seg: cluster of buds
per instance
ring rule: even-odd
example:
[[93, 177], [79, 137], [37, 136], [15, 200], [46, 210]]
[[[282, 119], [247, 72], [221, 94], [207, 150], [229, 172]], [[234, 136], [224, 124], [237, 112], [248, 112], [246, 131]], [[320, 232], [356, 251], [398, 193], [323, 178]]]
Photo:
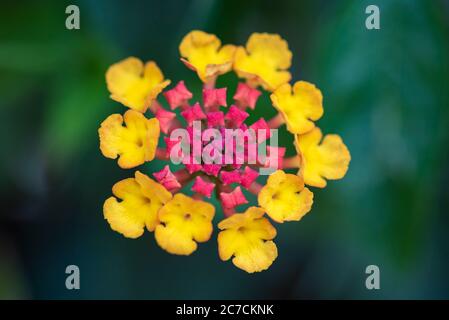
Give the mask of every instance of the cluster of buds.
[[[160, 171], [152, 173], [154, 179], [136, 170], [134, 177], [117, 182], [113, 188], [113, 195], [104, 202], [104, 215], [112, 229], [129, 238], [141, 237], [145, 229], [154, 233], [159, 246], [172, 254], [189, 255], [197, 249], [198, 243], [208, 241], [212, 236], [215, 207], [207, 200], [214, 196], [221, 205], [222, 218], [218, 225], [220, 231], [217, 238], [219, 255], [222, 260], [232, 259], [234, 265], [250, 273], [267, 269], [278, 255], [275, 243], [276, 230], [271, 222], [298, 221], [312, 208], [313, 194], [305, 185], [324, 188], [327, 179], [340, 179], [346, 174], [351, 155], [338, 135], [323, 135], [314, 122], [323, 116], [322, 96], [320, 90], [308, 82], [300, 81], [291, 86], [289, 69], [292, 56], [286, 41], [277, 35], [254, 33], [245, 46], [222, 45], [217, 36], [200, 31], [192, 31], [184, 37], [179, 48], [183, 63], [198, 74], [204, 84], [201, 99], [196, 99], [183, 81], [165, 91], [171, 80], [166, 80], [157, 65], [151, 61], [145, 64], [133, 57], [125, 59], [111, 66], [106, 73], [106, 79], [111, 98], [129, 108], [124, 114], [113, 114], [103, 121], [99, 130], [100, 148], [104, 156], [118, 160], [118, 165], [126, 170], [156, 159], [169, 162]], [[279, 114], [268, 120], [261, 118], [249, 124], [248, 118], [262, 93], [258, 87], [271, 92], [271, 101]], [[232, 103], [228, 103], [228, 87], [216, 88], [217, 77], [232, 70], [246, 82], [239, 82], [232, 95]], [[293, 137], [297, 155], [285, 157], [286, 148], [278, 146], [278, 128], [284, 124]], [[258, 206], [248, 206], [247, 193], [257, 195]], [[268, 177], [265, 185], [258, 182], [260, 175]], [[247, 205], [246, 211], [239, 213], [239, 207]], [[153, 114], [152, 119], [145, 116], [147, 110]], [[165, 99], [165, 105], [158, 99], [161, 94]], [[297, 173], [286, 173], [294, 169]]]

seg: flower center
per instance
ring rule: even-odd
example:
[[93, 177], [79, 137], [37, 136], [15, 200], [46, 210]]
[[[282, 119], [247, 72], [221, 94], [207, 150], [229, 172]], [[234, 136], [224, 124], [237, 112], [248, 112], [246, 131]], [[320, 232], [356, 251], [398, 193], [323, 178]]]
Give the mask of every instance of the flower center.
[[238, 228], [237, 231], [242, 233], [246, 231], [248, 229], [246, 227], [242, 226]]
[[189, 213], [185, 213], [184, 216], [184, 220], [191, 220], [191, 214]]

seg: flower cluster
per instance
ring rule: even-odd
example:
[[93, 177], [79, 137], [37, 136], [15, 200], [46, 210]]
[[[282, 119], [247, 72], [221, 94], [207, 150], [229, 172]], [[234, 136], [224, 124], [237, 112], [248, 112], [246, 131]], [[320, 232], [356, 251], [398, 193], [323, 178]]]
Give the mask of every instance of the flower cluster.
[[[170, 83], [153, 60], [146, 63], [132, 56], [111, 66], [106, 72], [106, 81], [111, 98], [129, 108], [124, 114], [113, 114], [103, 121], [99, 129], [100, 149], [105, 158], [117, 159], [119, 167], [126, 169], [134, 168], [156, 158], [168, 162], [161, 171], [152, 173], [153, 179], [137, 170], [133, 176], [118, 182], [112, 188], [112, 196], [105, 201], [103, 209], [105, 218], [112, 229], [129, 238], [139, 238], [146, 230], [153, 232], [158, 245], [169, 253], [188, 256], [197, 249], [198, 244], [209, 240], [213, 232], [214, 206], [205, 200], [215, 196], [221, 205], [223, 215], [218, 225], [218, 256], [225, 261], [231, 259], [235, 266], [250, 273], [267, 269], [277, 257], [277, 248], [273, 240], [277, 234], [272, 222], [297, 221], [310, 211], [313, 203], [313, 194], [306, 186], [324, 188], [328, 180], [341, 179], [346, 173], [350, 159], [350, 153], [340, 137], [334, 134], [324, 135], [314, 123], [323, 116], [323, 94], [312, 84], [302, 80], [290, 85], [292, 54], [286, 41], [276, 34], [256, 33], [251, 35], [245, 46], [223, 45], [215, 35], [193, 30], [184, 37], [179, 47], [182, 62], [197, 74], [203, 83], [202, 102], [195, 99], [183, 80], [168, 90]], [[260, 119], [252, 123], [247, 123], [248, 114], [254, 109], [261, 94], [260, 88], [270, 92], [271, 101], [278, 114], [270, 120]], [[267, 142], [277, 142], [273, 134], [283, 124], [293, 136], [297, 155], [285, 158], [285, 148]], [[239, 82], [233, 94], [233, 102], [228, 107], [228, 89], [216, 87], [217, 77], [232, 70], [244, 82]], [[247, 192], [257, 195], [258, 206], [251, 206], [240, 214], [237, 207], [248, 203]], [[257, 181], [263, 169], [272, 169], [265, 186]], [[188, 188], [192, 191], [190, 196], [180, 192]], [[180, 169], [172, 171], [173, 163], [180, 164]], [[147, 119], [147, 110], [154, 115]], [[287, 173], [291, 168], [298, 173]]]

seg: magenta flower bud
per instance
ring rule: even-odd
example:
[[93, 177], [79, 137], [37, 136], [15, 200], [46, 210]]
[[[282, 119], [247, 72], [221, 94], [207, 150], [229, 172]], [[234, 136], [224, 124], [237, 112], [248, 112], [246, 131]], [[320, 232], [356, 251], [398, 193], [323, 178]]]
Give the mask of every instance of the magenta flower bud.
[[192, 98], [192, 94], [186, 87], [184, 83], [184, 81], [180, 81], [175, 87], [163, 93], [164, 96], [169, 104], [171, 109], [173, 110], [180, 106], [186, 105], [188, 104], [188, 100]]
[[221, 165], [217, 164], [203, 164], [202, 171], [209, 175], [216, 176], [218, 176], [218, 174], [221, 168]]
[[219, 111], [214, 111], [216, 112], [208, 112], [206, 116], [207, 116], [208, 127], [224, 126], [224, 116], [223, 112]]
[[244, 83], [239, 83], [235, 94], [233, 98], [237, 101], [238, 106], [244, 109], [248, 107], [253, 110], [261, 93], [260, 91], [256, 89], [251, 87]]
[[168, 165], [166, 165], [161, 171], [155, 172], [154, 171], [153, 175], [158, 181], [160, 183], [168, 190], [170, 191], [181, 187], [181, 185], [178, 181], [176, 177], [171, 171]]
[[231, 105], [225, 117], [225, 120], [227, 120], [229, 125], [233, 127], [240, 127], [244, 122], [249, 115], [248, 113], [240, 109], [234, 105]]
[[224, 184], [226, 185], [234, 183], [240, 183], [241, 179], [240, 172], [237, 170], [233, 170], [235, 171], [221, 171], [221, 178]]
[[202, 168], [203, 167], [199, 164], [196, 164], [192, 163], [192, 159], [189, 164], [186, 163], [184, 164], [189, 173], [192, 174], [192, 173], [200, 171]]
[[242, 192], [240, 187], [236, 187], [233, 191], [228, 193], [224, 192], [220, 192], [220, 198], [224, 207], [227, 208], [231, 208], [235, 207], [239, 205], [248, 203], [243, 193]]
[[204, 179], [199, 176], [197, 176], [194, 181], [194, 183], [192, 187], [192, 190], [207, 197], [208, 198], [210, 198], [213, 190], [214, 190], [215, 186], [216, 185], [212, 182], [205, 181]]
[[241, 175], [241, 182], [240, 180], [241, 185], [247, 189], [251, 186], [252, 183], [256, 180], [259, 175], [259, 173], [248, 166], [246, 166], [243, 173]]
[[156, 112], [155, 117], [159, 120], [160, 128], [161, 131], [166, 134], [169, 132], [173, 125], [175, 121], [176, 115], [175, 113], [168, 111], [162, 108], [159, 108]]
[[226, 97], [226, 92], [227, 88], [209, 89], [205, 88], [204, 90], [203, 88], [203, 104], [205, 108], [210, 110], [215, 111], [221, 106], [227, 106]]
[[203, 119], [207, 118], [203, 111], [199, 103], [195, 103], [194, 105], [188, 108], [181, 112], [181, 114], [187, 122], [190, 127], [194, 121]]

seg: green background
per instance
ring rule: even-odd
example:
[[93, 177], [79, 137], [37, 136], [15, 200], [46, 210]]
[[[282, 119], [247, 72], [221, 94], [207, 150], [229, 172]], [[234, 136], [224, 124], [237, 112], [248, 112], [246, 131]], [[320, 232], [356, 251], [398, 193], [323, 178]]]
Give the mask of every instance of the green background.
[[[449, 42], [449, 5], [447, 1], [248, 1], [221, 1], [205, 0], [183, 1], [103, 1], [2, 1], [0, 13], [0, 201], [0, 298], [88, 299], [92, 298], [157, 299], [310, 298], [378, 299], [383, 298], [449, 298], [448, 170]], [[332, 182], [323, 190], [316, 190], [313, 210], [300, 222], [277, 225], [279, 257], [268, 271], [250, 275], [218, 259], [215, 231], [211, 240], [189, 257], [173, 256], [162, 251], [149, 233], [136, 240], [127, 239], [110, 230], [102, 215], [103, 201], [111, 195], [111, 185], [134, 172], [120, 169], [114, 161], [103, 157], [99, 152], [97, 130], [102, 120], [112, 113], [123, 113], [126, 108], [109, 99], [103, 75], [110, 64], [131, 55], [147, 60], [154, 59], [173, 83], [184, 79], [188, 87], [199, 93], [200, 81], [179, 60], [178, 45], [184, 35], [194, 28], [217, 34], [224, 43], [244, 44], [252, 32], [280, 33], [288, 42], [293, 53], [292, 80], [306, 80], [316, 84], [323, 92], [325, 115], [318, 123], [325, 133], [340, 133], [351, 152], [352, 159], [348, 173], [343, 180]], [[81, 291], [65, 289], [65, 267], [72, 263], [81, 269]], [[81, 30], [66, 30], [65, 6], [77, 3], [81, 12]], [[379, 265], [381, 275], [381, 290], [365, 289], [365, 267], [371, 264]], [[381, 11], [381, 30], [367, 30], [365, 9], [368, 4], [377, 4]], [[274, 112], [265, 93], [251, 118], [271, 117]], [[220, 78], [219, 86], [229, 86], [232, 93], [237, 80], [233, 73]], [[148, 174], [163, 167], [163, 163], [155, 162], [144, 165], [141, 170]], [[292, 139], [284, 130], [279, 141], [293, 153]]]

